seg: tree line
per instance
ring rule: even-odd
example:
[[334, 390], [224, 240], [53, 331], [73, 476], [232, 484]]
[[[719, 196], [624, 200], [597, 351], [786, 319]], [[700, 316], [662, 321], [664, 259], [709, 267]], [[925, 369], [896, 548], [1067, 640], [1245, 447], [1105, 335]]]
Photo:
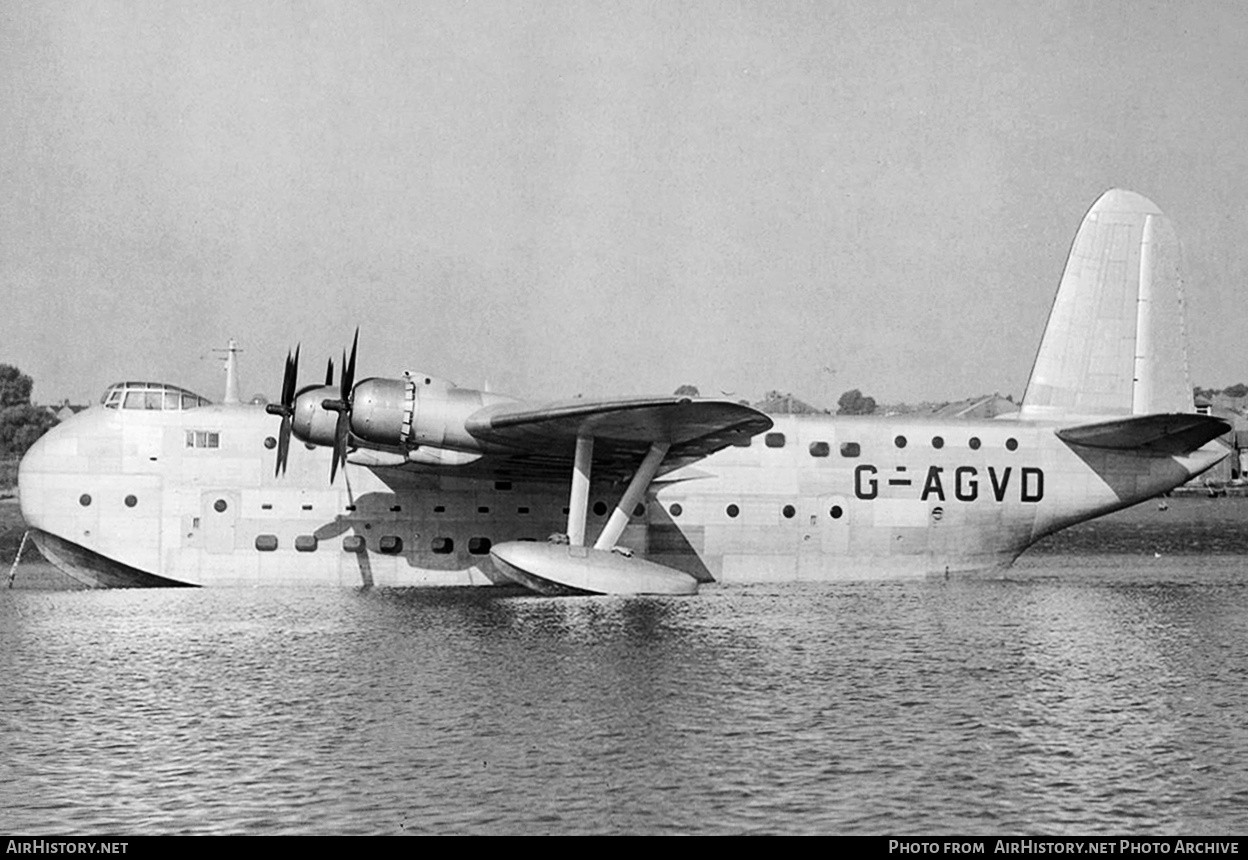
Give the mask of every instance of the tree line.
[[30, 400], [34, 380], [14, 366], [0, 363], [0, 457], [8, 458], [21, 456], [46, 430], [58, 423], [58, 419], [47, 409], [33, 405]]

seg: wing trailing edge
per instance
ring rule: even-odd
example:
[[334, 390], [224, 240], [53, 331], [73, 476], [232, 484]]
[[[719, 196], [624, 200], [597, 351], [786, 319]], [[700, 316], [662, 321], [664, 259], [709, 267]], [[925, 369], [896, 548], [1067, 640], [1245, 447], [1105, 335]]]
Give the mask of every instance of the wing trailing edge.
[[1092, 448], [1142, 451], [1175, 456], [1187, 455], [1232, 429], [1228, 422], [1211, 416], [1188, 413], [1171, 413], [1138, 416], [1080, 425], [1057, 430], [1056, 435], [1068, 444]]

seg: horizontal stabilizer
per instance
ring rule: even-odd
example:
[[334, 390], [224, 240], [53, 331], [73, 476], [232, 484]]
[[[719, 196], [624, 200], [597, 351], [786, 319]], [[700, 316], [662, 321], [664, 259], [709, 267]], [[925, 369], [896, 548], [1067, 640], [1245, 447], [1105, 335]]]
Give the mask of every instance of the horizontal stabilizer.
[[1230, 431], [1232, 426], [1224, 420], [1210, 416], [1188, 413], [1174, 413], [1138, 416], [1060, 429], [1056, 435], [1069, 444], [1095, 448], [1150, 451], [1162, 454], [1179, 456], [1191, 453], [1210, 441]]

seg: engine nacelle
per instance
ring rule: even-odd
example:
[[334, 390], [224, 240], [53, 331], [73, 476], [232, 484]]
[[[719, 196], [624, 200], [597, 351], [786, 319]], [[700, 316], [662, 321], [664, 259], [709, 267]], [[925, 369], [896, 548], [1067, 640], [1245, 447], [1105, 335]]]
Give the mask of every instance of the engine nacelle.
[[461, 389], [448, 382], [421, 375], [406, 374], [402, 379], [372, 378], [361, 381], [355, 388], [352, 396], [351, 431], [359, 439], [381, 446], [411, 448], [425, 446], [475, 453], [483, 451], [481, 445], [465, 428], [466, 419], [485, 405], [510, 399], [469, 389]]
[[338, 397], [338, 389], [333, 386], [309, 386], [300, 390], [294, 401], [292, 421], [292, 434], [298, 439], [307, 443], [324, 446], [333, 446], [338, 414], [321, 406], [324, 400]]

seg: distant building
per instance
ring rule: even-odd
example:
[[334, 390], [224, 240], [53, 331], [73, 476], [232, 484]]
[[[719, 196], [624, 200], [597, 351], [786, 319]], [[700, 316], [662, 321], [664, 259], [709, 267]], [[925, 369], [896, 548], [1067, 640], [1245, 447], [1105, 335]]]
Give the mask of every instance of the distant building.
[[933, 410], [932, 416], [942, 418], [973, 419], [992, 419], [1002, 415], [1010, 414], [1019, 411], [1019, 406], [1010, 399], [995, 394], [951, 403]]
[[75, 414], [89, 408], [89, 405], [79, 404], [72, 404], [66, 399], [59, 404], [46, 406], [44, 408], [57, 419], [58, 422], [63, 421]]
[[1195, 401], [1196, 413], [1220, 418], [1231, 424], [1232, 430], [1220, 437], [1218, 440], [1232, 449], [1233, 454], [1202, 475], [1189, 482], [1189, 486], [1204, 486], [1210, 484], [1224, 484], [1229, 482], [1242, 480], [1248, 471], [1248, 417], [1238, 410], [1221, 405], [1220, 398], [1197, 397]]
[[772, 391], [767, 393], [764, 399], [753, 404], [752, 407], [767, 414], [828, 414], [826, 410], [820, 409], [804, 402], [791, 394]]

